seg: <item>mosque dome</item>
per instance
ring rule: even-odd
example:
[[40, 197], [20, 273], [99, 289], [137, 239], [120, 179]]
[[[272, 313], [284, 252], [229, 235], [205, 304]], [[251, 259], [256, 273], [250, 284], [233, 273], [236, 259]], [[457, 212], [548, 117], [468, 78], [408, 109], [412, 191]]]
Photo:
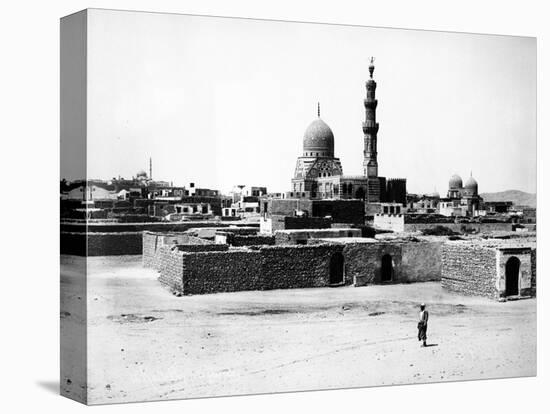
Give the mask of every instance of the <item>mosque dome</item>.
[[138, 178], [142, 177], [147, 178], [147, 173], [143, 170], [139, 170], [136, 175], [137, 179]]
[[449, 189], [461, 189], [463, 185], [463, 183], [461, 177], [456, 174], [455, 174], [450, 178], [449, 183]]
[[305, 156], [334, 156], [334, 136], [330, 127], [320, 118], [318, 118], [311, 123], [307, 128], [304, 134], [303, 141], [303, 150]]
[[477, 194], [478, 190], [478, 184], [476, 180], [475, 180], [471, 175], [467, 180], [464, 186], [465, 189], [470, 191], [473, 194]]

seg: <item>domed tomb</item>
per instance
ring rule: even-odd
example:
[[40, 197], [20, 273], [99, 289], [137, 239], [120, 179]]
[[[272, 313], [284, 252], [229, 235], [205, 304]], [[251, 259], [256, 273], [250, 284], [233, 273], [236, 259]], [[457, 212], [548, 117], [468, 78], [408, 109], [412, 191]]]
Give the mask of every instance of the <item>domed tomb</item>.
[[472, 195], [477, 195], [478, 193], [478, 184], [476, 180], [471, 176], [470, 176], [466, 182], [464, 186], [465, 191], [469, 194]]
[[462, 181], [461, 177], [456, 174], [455, 174], [450, 178], [449, 183], [449, 188], [450, 190], [457, 189], [461, 189], [463, 185], [463, 181]]
[[307, 157], [334, 157], [334, 136], [330, 127], [320, 118], [318, 118], [311, 123], [307, 128], [304, 134], [303, 141], [303, 155]]

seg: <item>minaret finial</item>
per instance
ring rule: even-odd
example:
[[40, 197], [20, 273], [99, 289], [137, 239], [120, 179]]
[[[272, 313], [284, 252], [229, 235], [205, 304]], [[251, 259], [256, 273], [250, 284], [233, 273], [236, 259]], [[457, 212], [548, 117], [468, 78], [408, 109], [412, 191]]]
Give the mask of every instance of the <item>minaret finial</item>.
[[318, 102], [318, 109], [317, 107], [318, 111], [317, 109], [319, 119], [320, 117], [320, 102]]
[[371, 55], [369, 68], [370, 76], [371, 80], [373, 77], [373, 73], [375, 68], [374, 64], [375, 58], [372, 56]]

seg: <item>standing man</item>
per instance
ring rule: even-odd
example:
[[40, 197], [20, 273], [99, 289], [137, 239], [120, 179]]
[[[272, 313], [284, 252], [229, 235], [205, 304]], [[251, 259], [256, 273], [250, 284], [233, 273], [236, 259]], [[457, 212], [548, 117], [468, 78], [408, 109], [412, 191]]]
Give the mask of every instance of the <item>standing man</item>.
[[418, 340], [423, 342], [422, 343], [421, 347], [426, 347], [428, 321], [429, 315], [427, 310], [425, 310], [426, 306], [423, 302], [420, 306], [419, 318], [418, 327]]

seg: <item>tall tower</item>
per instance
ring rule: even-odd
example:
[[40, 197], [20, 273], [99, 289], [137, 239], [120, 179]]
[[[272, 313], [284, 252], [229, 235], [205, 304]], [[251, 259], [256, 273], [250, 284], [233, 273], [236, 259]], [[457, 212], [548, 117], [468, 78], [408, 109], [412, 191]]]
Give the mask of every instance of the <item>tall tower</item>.
[[149, 165], [149, 179], [152, 180], [152, 159], [150, 156]]
[[376, 114], [377, 100], [375, 99], [376, 83], [373, 78], [374, 67], [374, 57], [371, 57], [369, 66], [370, 78], [366, 83], [367, 96], [364, 100], [365, 111], [366, 113], [365, 121], [362, 123], [362, 127], [364, 135], [364, 156], [363, 167], [364, 175], [370, 178], [378, 177], [377, 148], [377, 133], [380, 125], [376, 122]]

